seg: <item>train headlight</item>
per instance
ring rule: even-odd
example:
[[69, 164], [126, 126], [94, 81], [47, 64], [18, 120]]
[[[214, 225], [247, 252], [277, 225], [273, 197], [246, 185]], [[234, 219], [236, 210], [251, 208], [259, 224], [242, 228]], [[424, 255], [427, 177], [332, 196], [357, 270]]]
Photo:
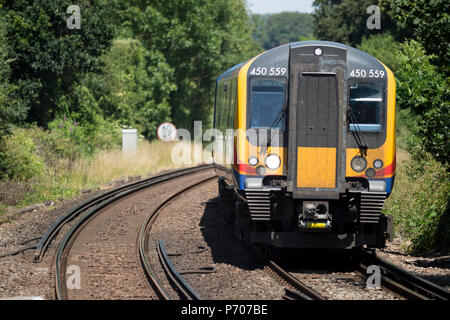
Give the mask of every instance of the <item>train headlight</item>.
[[367, 169], [366, 174], [367, 177], [371, 178], [375, 176], [376, 175], [376, 171], [372, 168], [368, 168], [370, 169]]
[[256, 169], [256, 173], [259, 175], [265, 175], [266, 171], [265, 167], [260, 165], [260, 167], [259, 165]]
[[281, 163], [281, 160], [279, 156], [274, 154], [268, 155], [265, 161], [267, 168], [274, 170], [280, 167]]
[[367, 160], [364, 158], [360, 156], [355, 156], [351, 161], [351, 166], [354, 171], [358, 172], [362, 172], [366, 169], [367, 165]]
[[258, 163], [258, 159], [255, 157], [250, 157], [248, 161], [251, 166], [256, 166]]
[[381, 169], [383, 166], [384, 165], [382, 160], [378, 159], [374, 161], [373, 164], [373, 165], [375, 169]]

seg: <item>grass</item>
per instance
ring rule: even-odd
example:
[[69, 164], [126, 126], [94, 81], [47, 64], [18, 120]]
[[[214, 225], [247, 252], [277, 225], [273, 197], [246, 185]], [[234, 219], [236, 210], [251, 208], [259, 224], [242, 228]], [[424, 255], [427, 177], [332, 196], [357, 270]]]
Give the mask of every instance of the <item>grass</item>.
[[400, 148], [397, 152], [397, 165], [394, 189], [391, 195], [386, 202], [384, 211], [394, 217], [394, 229], [396, 237], [400, 238], [404, 250], [410, 253], [425, 253], [448, 249], [450, 242], [450, 221], [448, 209], [450, 189], [449, 174], [445, 166], [433, 159], [431, 155], [426, 155], [422, 160], [414, 159], [405, 151]]
[[139, 142], [138, 150], [136, 154], [124, 154], [121, 150], [101, 151], [95, 155], [92, 159], [77, 161], [74, 165], [72, 170], [64, 178], [64, 183], [74, 189], [80, 190], [84, 188], [94, 188], [102, 184], [126, 177], [151, 174], [163, 170], [178, 168], [182, 166], [174, 164], [171, 160], [171, 152], [174, 144], [168, 144], [157, 141], [150, 143], [146, 141]]
[[65, 167], [69, 169], [63, 172], [48, 167], [47, 174], [38, 179], [33, 179], [26, 181], [4, 181], [0, 183], [0, 216], [6, 212], [7, 208], [18, 208], [37, 203], [42, 203], [48, 201], [56, 201], [76, 197], [83, 189], [96, 189], [110, 182], [132, 176], [146, 176], [160, 171], [179, 168], [194, 165], [192, 164], [179, 164], [172, 162], [172, 149], [178, 144], [172, 143], [164, 143], [160, 141], [149, 142], [145, 140], [139, 142], [138, 149], [135, 154], [125, 154], [120, 149], [100, 151], [91, 157], [85, 157], [78, 159], [68, 167], [63, 163], [58, 163], [57, 168]]

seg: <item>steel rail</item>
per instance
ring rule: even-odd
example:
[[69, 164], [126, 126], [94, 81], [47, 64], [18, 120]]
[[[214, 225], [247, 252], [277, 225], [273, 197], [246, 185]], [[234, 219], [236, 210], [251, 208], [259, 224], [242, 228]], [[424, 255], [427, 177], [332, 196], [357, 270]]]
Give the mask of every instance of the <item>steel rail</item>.
[[174, 199], [184, 192], [210, 180], [217, 176], [212, 176], [195, 182], [179, 191], [169, 196], [158, 204], [155, 208], [153, 208], [142, 225], [139, 233], [137, 239], [139, 249], [138, 250], [139, 260], [140, 260], [145, 274], [147, 278], [161, 299], [168, 300], [171, 299], [169, 295], [163, 286], [157, 278], [156, 275], [149, 262], [146, 255], [148, 241], [147, 241], [149, 233], [161, 210], [164, 207], [168, 204]]
[[34, 262], [41, 262], [47, 248], [51, 241], [61, 228], [80, 214], [88, 209], [101, 203], [111, 198], [120, 193], [135, 187], [138, 187], [144, 185], [151, 185], [157, 182], [173, 175], [178, 176], [176, 175], [181, 174], [184, 172], [193, 172], [210, 168], [212, 168], [212, 165], [200, 165], [202, 166], [171, 171], [167, 173], [157, 175], [141, 181], [139, 181], [115, 188], [101, 195], [92, 198], [71, 209], [63, 216], [54, 222], [42, 237], [35, 250]]
[[311, 297], [304, 294], [295, 290], [293, 290], [289, 288], [284, 288], [285, 292], [284, 296], [283, 294], [283, 299], [288, 300], [313, 300]]
[[170, 278], [175, 284], [182, 294], [189, 300], [203, 300], [197, 293], [185, 280], [178, 272], [172, 263], [168, 256], [166, 251], [162, 240], [158, 240], [158, 246], [157, 244], [158, 254], [161, 262], [166, 272]]
[[269, 260], [268, 263], [269, 267], [277, 273], [280, 277], [291, 285], [296, 289], [303, 295], [306, 295], [309, 299], [307, 300], [326, 300], [326, 298], [325, 298], [316, 291], [312, 289], [295, 277], [293, 276], [288, 272], [283, 269], [273, 261]]
[[411, 299], [426, 300], [450, 300], [450, 291], [442, 287], [423, 278], [413, 274], [373, 254], [364, 251], [362, 259], [361, 267], [366, 269], [366, 264], [376, 265], [379, 266], [382, 274], [382, 283], [383, 283], [392, 290], [398, 291], [403, 295]]
[[327, 299], [285, 270], [273, 261], [269, 259], [254, 246], [251, 246], [250, 249], [259, 260], [266, 265], [266, 267], [270, 269], [270, 271], [277, 275], [284, 282], [285, 282], [297, 291], [287, 289], [286, 293], [282, 298], [294, 299], [292, 298], [303, 300], [325, 300]]
[[[202, 166], [178, 170], [173, 171], [169, 173], [160, 175], [147, 179], [145, 183], [128, 185], [127, 188], [121, 188], [119, 192], [109, 196], [107, 200], [105, 200], [90, 210], [79, 219], [70, 229], [66, 234], [60, 243], [57, 250], [55, 265], [56, 266], [55, 281], [55, 294], [57, 299], [62, 300], [67, 299], [67, 293], [65, 285], [65, 273], [62, 272], [63, 266], [66, 262], [64, 257], [64, 253], [69, 247], [70, 242], [76, 233], [81, 230], [82, 226], [97, 213], [109, 205], [125, 197], [144, 189], [155, 185], [164, 182], [191, 174], [210, 169], [212, 165], [202, 165]], [[98, 197], [94, 198], [94, 202], [98, 201]], [[87, 208], [92, 206], [86, 202]], [[72, 209], [71, 212], [75, 212]]]

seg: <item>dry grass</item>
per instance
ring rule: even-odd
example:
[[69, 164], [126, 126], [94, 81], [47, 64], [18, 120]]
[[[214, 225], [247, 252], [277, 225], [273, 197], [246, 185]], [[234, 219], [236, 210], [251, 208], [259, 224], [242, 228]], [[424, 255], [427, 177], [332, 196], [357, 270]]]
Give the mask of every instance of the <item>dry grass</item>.
[[80, 159], [75, 163], [70, 171], [64, 178], [67, 187], [77, 189], [92, 188], [119, 179], [132, 176], [144, 176], [155, 173], [159, 171], [184, 167], [194, 165], [192, 164], [181, 164], [177, 163], [172, 160], [172, 150], [178, 144], [174, 143], [164, 143], [159, 141], [155, 141], [150, 143], [146, 141], [140, 141], [138, 147], [137, 153], [133, 154], [124, 154], [121, 150], [101, 151], [95, 155], [92, 159]]
[[[124, 154], [121, 149], [100, 151], [92, 157], [83, 157], [67, 163], [67, 159], [60, 159], [56, 165], [47, 168], [47, 173], [38, 179], [23, 181], [1, 181], [0, 186], [0, 216], [10, 207], [22, 207], [27, 205], [49, 201], [55, 201], [75, 197], [82, 189], [95, 189], [111, 182], [132, 176], [138, 176], [145, 177], [160, 171], [186, 167], [194, 166], [193, 157], [195, 151], [198, 155], [203, 150], [200, 144], [195, 149], [192, 143], [164, 143], [160, 141], [149, 142], [145, 140], [139, 142], [138, 149], [135, 154]], [[180, 163], [180, 158], [172, 159], [172, 153], [176, 154], [187, 155], [184, 159], [185, 163]]]
[[35, 191], [31, 182], [25, 183], [17, 181], [0, 181], [0, 203], [6, 206], [15, 206], [19, 204], [26, 196], [26, 195], [31, 193]]
[[403, 162], [403, 161], [407, 161], [411, 159], [411, 156], [409, 152], [405, 150], [397, 147], [396, 150], [396, 160], [397, 164], [399, 164]]

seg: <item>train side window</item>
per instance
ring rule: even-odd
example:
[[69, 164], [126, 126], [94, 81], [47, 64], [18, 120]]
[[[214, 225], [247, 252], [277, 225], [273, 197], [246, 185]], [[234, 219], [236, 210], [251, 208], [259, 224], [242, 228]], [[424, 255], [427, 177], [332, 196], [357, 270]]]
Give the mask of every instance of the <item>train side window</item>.
[[216, 128], [219, 129], [221, 128], [221, 118], [223, 106], [222, 98], [223, 94], [222, 92], [223, 90], [223, 84], [220, 82], [219, 81], [217, 96], [217, 101], [216, 122]]
[[251, 86], [250, 115], [250, 128], [276, 128], [282, 130], [285, 128], [285, 117], [281, 113], [283, 112], [283, 108], [286, 102], [286, 84], [284, 80], [266, 79], [254, 79]]
[[217, 128], [219, 124], [219, 121], [218, 117], [220, 113], [220, 85], [218, 82], [216, 86], [215, 98], [215, 102], [214, 117], [214, 128]]
[[225, 83], [224, 86], [224, 102], [223, 119], [221, 131], [222, 129], [223, 133], [224, 135], [228, 125], [229, 109], [229, 104], [230, 88], [229, 83]]
[[235, 109], [236, 105], [236, 82], [234, 78], [231, 82], [231, 95], [230, 108], [230, 112], [228, 128], [234, 128]]
[[381, 131], [381, 109], [383, 101], [383, 91], [381, 83], [367, 82], [357, 82], [350, 85], [349, 103], [351, 112], [349, 117], [350, 131], [356, 131], [377, 132]]

